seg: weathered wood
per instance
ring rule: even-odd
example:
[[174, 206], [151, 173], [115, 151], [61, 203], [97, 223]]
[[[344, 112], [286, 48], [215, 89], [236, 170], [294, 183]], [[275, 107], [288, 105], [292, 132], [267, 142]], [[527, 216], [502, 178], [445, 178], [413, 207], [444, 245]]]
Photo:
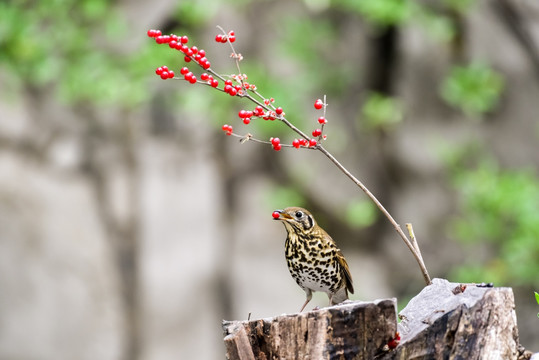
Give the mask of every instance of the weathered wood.
[[402, 320], [398, 327], [401, 337], [400, 345], [393, 351], [387, 354], [383, 359], [503, 359], [517, 359], [519, 355], [518, 333], [513, 293], [510, 288], [486, 288], [468, 284], [462, 293], [458, 284], [435, 278], [432, 285], [425, 287], [419, 295], [412, 299], [399, 315]]
[[397, 328], [395, 299], [389, 299], [372, 302], [346, 302], [342, 304], [314, 311], [281, 316], [274, 318], [255, 320], [247, 322], [235, 321], [222, 323], [225, 333], [226, 355], [228, 360], [268, 359], [371, 359], [380, 353], [380, 349], [393, 337]]
[[[226, 356], [228, 360], [276, 359], [375, 359], [379, 360], [430, 359], [492, 359], [515, 360], [530, 359], [532, 353], [522, 348], [519, 344], [513, 293], [510, 288], [496, 288], [480, 287], [470, 284], [465, 287], [440, 279], [434, 279], [432, 284], [424, 288], [417, 296], [413, 298], [399, 316], [403, 321], [396, 327], [395, 299], [377, 301], [370, 303], [349, 301], [339, 305], [305, 313], [288, 315], [246, 322], [235, 321], [222, 323], [225, 333]], [[394, 337], [397, 327], [401, 337], [400, 343], [395, 349], [388, 349], [387, 343]]]

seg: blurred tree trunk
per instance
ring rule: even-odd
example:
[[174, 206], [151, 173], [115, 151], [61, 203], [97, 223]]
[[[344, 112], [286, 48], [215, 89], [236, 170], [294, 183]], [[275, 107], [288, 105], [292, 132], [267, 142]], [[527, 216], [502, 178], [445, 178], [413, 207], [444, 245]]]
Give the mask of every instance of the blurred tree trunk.
[[[78, 108], [81, 118], [86, 119], [86, 134], [82, 137], [85, 157], [83, 167], [91, 182], [95, 196], [100, 218], [103, 224], [110, 242], [113, 265], [117, 272], [119, 287], [119, 294], [122, 305], [124, 329], [123, 333], [124, 343], [122, 359], [127, 360], [139, 360], [142, 350], [140, 292], [139, 263], [140, 235], [139, 228], [140, 220], [139, 167], [136, 151], [136, 135], [127, 113], [117, 120], [115, 132], [102, 127], [95, 114], [95, 109], [91, 107]], [[113, 210], [114, 202], [112, 195], [111, 183], [114, 176], [121, 176], [122, 185], [127, 187], [125, 199], [127, 203], [121, 205], [126, 214], [119, 214]], [[112, 161], [109, 156], [104, 156], [103, 148], [119, 154], [120, 162]], [[121, 175], [117, 175], [118, 169]]]

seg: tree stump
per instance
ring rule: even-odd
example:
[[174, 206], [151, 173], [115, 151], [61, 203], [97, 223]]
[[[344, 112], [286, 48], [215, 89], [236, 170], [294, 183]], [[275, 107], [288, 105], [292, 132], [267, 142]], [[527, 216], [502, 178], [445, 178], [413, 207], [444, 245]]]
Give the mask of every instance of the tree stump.
[[372, 359], [388, 340], [392, 338], [397, 330], [396, 315], [396, 299], [390, 299], [371, 302], [352, 302], [348, 301], [342, 304], [310, 312], [279, 316], [274, 318], [255, 320], [247, 322], [241, 321], [224, 322], [226, 355], [228, 360], [281, 359]]
[[[513, 293], [511, 288], [499, 288], [479, 287], [473, 284], [458, 284], [435, 278], [432, 284], [424, 288], [417, 296], [413, 298], [399, 316], [401, 323], [397, 326], [395, 299], [379, 300], [372, 302], [348, 301], [339, 305], [305, 313], [286, 315], [259, 320], [223, 322], [225, 337], [226, 356], [228, 360], [275, 359], [378, 359], [384, 360], [425, 359], [529, 359], [532, 354], [519, 345]], [[395, 349], [393, 339], [397, 330], [401, 336], [400, 343]]]

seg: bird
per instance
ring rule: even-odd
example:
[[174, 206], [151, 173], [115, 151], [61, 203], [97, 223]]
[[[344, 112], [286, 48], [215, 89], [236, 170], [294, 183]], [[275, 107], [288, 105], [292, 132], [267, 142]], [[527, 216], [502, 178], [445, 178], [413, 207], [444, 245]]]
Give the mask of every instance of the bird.
[[348, 299], [348, 292], [354, 293], [353, 283], [349, 267], [341, 251], [335, 242], [326, 231], [319, 226], [310, 212], [300, 207], [288, 207], [283, 210], [274, 210], [273, 218], [283, 223], [287, 232], [287, 237], [285, 243], [285, 256], [290, 274], [296, 282], [306, 293], [306, 299], [299, 312], [303, 311], [312, 298], [313, 292], [319, 291], [327, 293], [329, 300], [329, 306], [338, 304]]

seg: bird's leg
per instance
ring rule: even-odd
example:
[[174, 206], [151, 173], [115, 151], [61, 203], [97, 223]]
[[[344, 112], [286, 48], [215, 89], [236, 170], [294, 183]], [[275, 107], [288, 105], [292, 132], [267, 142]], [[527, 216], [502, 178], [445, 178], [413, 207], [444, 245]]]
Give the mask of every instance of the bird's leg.
[[299, 312], [302, 312], [308, 303], [311, 301], [312, 297], [312, 291], [309, 289], [305, 289], [306, 295], [306, 300], [304, 304], [302, 306]]

